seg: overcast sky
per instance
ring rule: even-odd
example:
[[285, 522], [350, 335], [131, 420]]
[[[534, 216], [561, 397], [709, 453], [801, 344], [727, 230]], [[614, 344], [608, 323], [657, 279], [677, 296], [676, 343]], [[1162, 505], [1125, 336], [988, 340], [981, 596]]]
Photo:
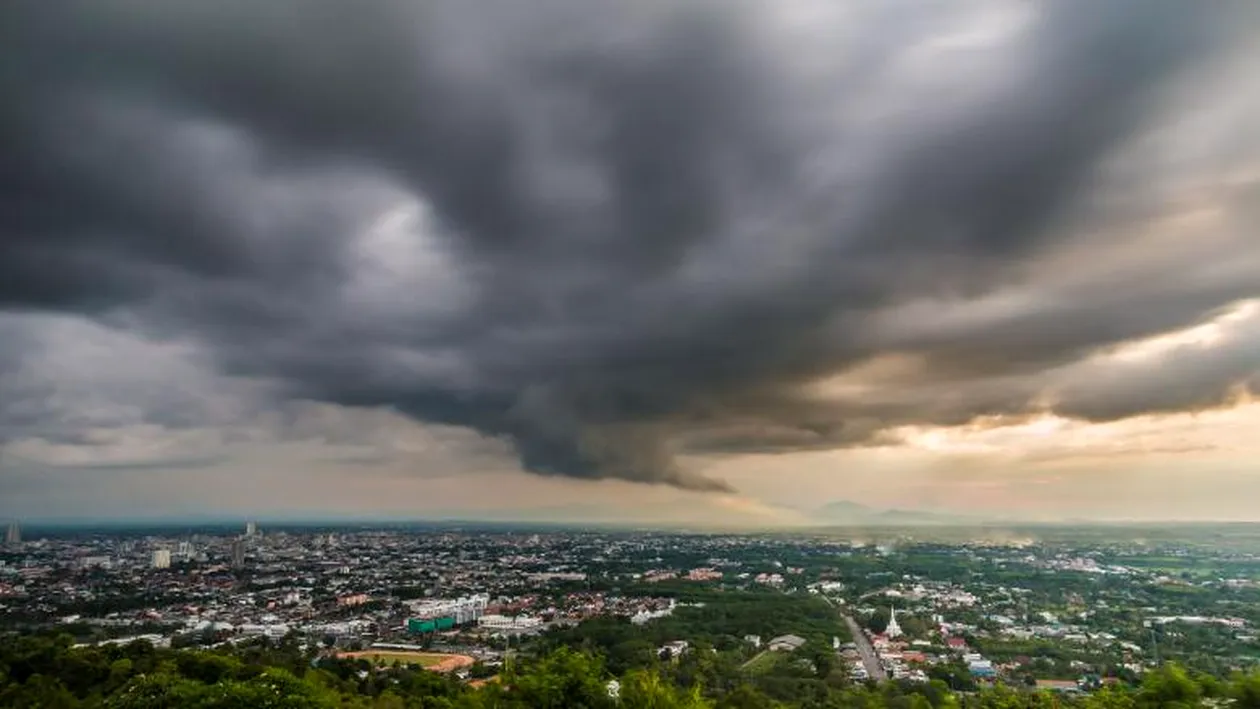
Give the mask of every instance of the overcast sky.
[[8, 0], [0, 5], [0, 431], [0, 517], [47, 518], [207, 515], [540, 518], [748, 524], [804, 524], [813, 509], [832, 500], [1027, 518], [1260, 519], [1260, 213], [1260, 3], [1169, 0], [711, 0], [218, 0]]

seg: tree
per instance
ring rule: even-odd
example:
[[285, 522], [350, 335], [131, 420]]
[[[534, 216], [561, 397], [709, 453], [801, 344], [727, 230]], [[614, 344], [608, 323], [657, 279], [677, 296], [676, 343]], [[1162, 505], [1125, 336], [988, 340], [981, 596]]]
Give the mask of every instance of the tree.
[[666, 682], [659, 673], [640, 671], [629, 673], [621, 685], [619, 705], [624, 709], [708, 709], [713, 706], [702, 697], [698, 686], [692, 687], [689, 691], [684, 691]]
[[1196, 706], [1201, 698], [1203, 690], [1180, 665], [1168, 664], [1154, 670], [1146, 675], [1137, 697], [1137, 706], [1165, 709], [1182, 709]]
[[210, 685], [226, 678], [238, 676], [243, 667], [239, 659], [211, 652], [189, 652], [180, 655], [177, 664], [181, 675]]
[[717, 705], [718, 709], [776, 709], [782, 706], [750, 685], [746, 684], [741, 684], [720, 698]]
[[816, 676], [820, 678], [825, 679], [831, 675], [836, 666], [837, 662], [835, 653], [831, 648], [812, 643], [808, 648], [811, 661], [814, 665]]
[[1117, 687], [1108, 687], [1087, 697], [1084, 703], [1087, 709], [1134, 709], [1134, 694], [1124, 689]]
[[13, 709], [73, 709], [79, 706], [79, 702], [60, 680], [54, 677], [36, 674], [28, 678], [24, 684], [11, 686], [0, 693], [0, 706], [9, 707]]
[[866, 620], [865, 624], [868, 630], [875, 634], [883, 633], [889, 624], [891, 615], [887, 609], [881, 608], [877, 608], [871, 616]]
[[613, 706], [612, 700], [608, 697], [602, 663], [590, 655], [562, 649], [549, 655], [533, 666], [518, 674], [515, 670], [505, 673], [505, 682], [513, 688], [512, 697], [523, 706], [535, 709], [567, 709], [573, 707], [583, 707], [590, 709]]
[[1252, 672], [1252, 673], [1235, 677], [1229, 688], [1229, 694], [1234, 700], [1236, 709], [1260, 709], [1260, 672]]
[[191, 706], [203, 688], [199, 683], [169, 674], [156, 674], [138, 677], [130, 682], [118, 692], [106, 700], [105, 705], [106, 709], [160, 709], [177, 706]]
[[109, 674], [103, 686], [104, 693], [110, 694], [126, 684], [129, 679], [133, 676], [133, 663], [130, 659], [122, 658], [112, 662], [109, 667]]

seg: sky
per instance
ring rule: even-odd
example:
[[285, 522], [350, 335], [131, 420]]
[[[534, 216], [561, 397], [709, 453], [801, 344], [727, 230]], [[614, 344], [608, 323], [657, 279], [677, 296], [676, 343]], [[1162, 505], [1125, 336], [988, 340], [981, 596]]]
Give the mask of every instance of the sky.
[[478, 518], [714, 525], [807, 525], [831, 501], [1007, 519], [1260, 520], [1260, 209], [1260, 5], [1242, 0], [1192, 4], [1178, 0], [598, 0], [220, 0], [7, 0], [0, 10], [0, 286], [0, 517], [59, 520], [206, 517]]

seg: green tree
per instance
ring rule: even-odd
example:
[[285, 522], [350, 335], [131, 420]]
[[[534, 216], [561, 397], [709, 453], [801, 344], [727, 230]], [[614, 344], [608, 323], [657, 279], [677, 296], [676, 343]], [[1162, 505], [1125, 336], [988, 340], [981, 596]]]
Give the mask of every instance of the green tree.
[[1148, 673], [1141, 686], [1136, 703], [1140, 708], [1181, 709], [1197, 706], [1202, 696], [1202, 690], [1199, 684], [1192, 679], [1184, 668], [1176, 664], [1167, 664]]
[[1236, 709], [1260, 709], [1260, 671], [1234, 677], [1230, 685], [1229, 694], [1234, 700]]
[[698, 685], [684, 691], [666, 682], [660, 674], [655, 672], [637, 671], [627, 675], [621, 684], [619, 705], [624, 709], [707, 709], [713, 706], [702, 697]]
[[1123, 688], [1117, 687], [1108, 687], [1087, 697], [1084, 701], [1085, 709], [1133, 709], [1135, 703], [1133, 693]]
[[106, 709], [164, 709], [168, 707], [193, 706], [200, 696], [205, 685], [170, 674], [156, 674], [137, 677], [105, 701]]
[[0, 706], [13, 709], [73, 709], [81, 705], [75, 697], [58, 678], [35, 673], [20, 685], [11, 685], [0, 692]]
[[777, 709], [782, 706], [749, 684], [741, 684], [719, 698], [717, 705], [718, 709]]
[[505, 673], [505, 683], [512, 688], [513, 700], [533, 709], [555, 709], [612, 707], [612, 700], [608, 697], [603, 663], [589, 654], [562, 649], [547, 656], [527, 670], [517, 674], [515, 670]]

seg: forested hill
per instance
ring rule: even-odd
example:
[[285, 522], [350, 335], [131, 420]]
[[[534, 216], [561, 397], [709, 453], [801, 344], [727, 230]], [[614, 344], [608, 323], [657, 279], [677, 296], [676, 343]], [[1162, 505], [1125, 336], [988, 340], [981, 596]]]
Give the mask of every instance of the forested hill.
[[0, 646], [0, 707], [19, 709], [68, 709], [87, 707], [119, 709], [238, 709], [377, 708], [558, 709], [564, 707], [642, 709], [767, 709], [772, 707], [890, 709], [1018, 709], [1024, 707], [1100, 709], [1217, 707], [1260, 708], [1260, 673], [1223, 680], [1193, 675], [1173, 664], [1147, 674], [1140, 686], [1111, 688], [1085, 696], [1057, 695], [996, 686], [965, 694], [952, 693], [943, 683], [868, 685], [841, 681], [805, 685], [799, 696], [773, 696], [738, 677], [713, 677], [700, 656], [687, 673], [671, 663], [614, 677], [600, 657], [561, 648], [539, 658], [521, 659], [499, 676], [477, 686], [416, 667], [373, 667], [365, 661], [319, 658], [285, 642], [220, 651], [156, 649], [143, 641], [124, 646], [75, 648], [67, 636], [8, 638]]

